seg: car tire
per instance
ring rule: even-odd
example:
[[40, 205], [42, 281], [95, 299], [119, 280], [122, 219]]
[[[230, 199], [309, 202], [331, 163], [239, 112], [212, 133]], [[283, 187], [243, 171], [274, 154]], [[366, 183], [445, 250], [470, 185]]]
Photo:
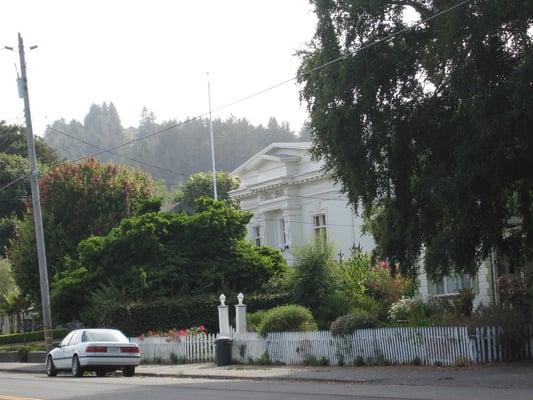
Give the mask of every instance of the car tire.
[[124, 377], [133, 377], [135, 374], [135, 366], [127, 366], [123, 368], [122, 371]]
[[102, 369], [97, 369], [95, 372], [97, 377], [105, 377], [106, 375], [106, 371]]
[[82, 377], [83, 375], [83, 371], [80, 365], [79, 360], [77, 355], [74, 355], [72, 361], [72, 366], [71, 370], [73, 378], [74, 377]]
[[48, 355], [46, 362], [46, 373], [48, 377], [54, 377], [57, 375], [57, 371], [54, 364], [53, 359], [51, 355]]

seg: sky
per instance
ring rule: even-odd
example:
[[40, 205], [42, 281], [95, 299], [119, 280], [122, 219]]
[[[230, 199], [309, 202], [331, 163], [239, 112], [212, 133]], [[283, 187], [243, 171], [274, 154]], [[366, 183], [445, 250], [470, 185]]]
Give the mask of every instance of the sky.
[[[151, 0], [31, 1], [3, 1], [0, 28], [0, 47], [17, 45], [17, 33], [21, 32], [27, 51], [28, 79], [34, 134], [42, 135], [47, 124], [59, 118], [83, 120], [92, 103], [113, 102], [117, 108], [124, 127], [137, 126], [144, 106], [154, 113], [159, 122], [170, 119], [180, 120], [208, 112], [207, 71], [210, 75], [212, 105], [214, 109], [295, 76], [299, 63], [296, 51], [304, 48], [314, 35], [316, 20], [308, 0]], [[298, 132], [306, 118], [305, 104], [300, 104], [298, 87], [295, 81], [214, 114], [213, 117], [245, 117], [255, 124], [266, 124], [270, 116], [289, 122], [292, 130]], [[23, 103], [18, 97], [15, 62], [18, 66], [18, 53], [0, 49], [0, 120], [20, 124], [24, 122]], [[38, 49], [28, 50], [32, 45], [38, 45]]]

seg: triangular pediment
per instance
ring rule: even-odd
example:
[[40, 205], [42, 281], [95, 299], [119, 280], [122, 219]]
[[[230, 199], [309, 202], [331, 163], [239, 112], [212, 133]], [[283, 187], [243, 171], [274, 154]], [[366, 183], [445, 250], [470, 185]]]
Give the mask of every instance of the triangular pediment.
[[300, 162], [302, 158], [309, 150], [311, 146], [311, 142], [296, 142], [292, 143], [273, 143], [249, 159], [233, 171], [231, 173], [232, 176], [239, 176], [250, 171], [273, 167], [277, 164], [296, 163]]

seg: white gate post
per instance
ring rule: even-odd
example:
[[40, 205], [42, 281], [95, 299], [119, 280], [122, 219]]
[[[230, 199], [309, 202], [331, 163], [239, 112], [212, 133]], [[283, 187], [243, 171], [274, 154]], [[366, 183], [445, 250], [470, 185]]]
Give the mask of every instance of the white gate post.
[[219, 332], [221, 336], [229, 336], [230, 334], [229, 316], [228, 307], [225, 303], [226, 296], [222, 293], [219, 298], [221, 303], [218, 307], [219, 325]]
[[241, 293], [237, 296], [238, 300], [238, 304], [234, 306], [236, 310], [236, 332], [240, 334], [243, 334], [247, 332], [246, 309], [246, 305], [242, 303], [245, 296]]

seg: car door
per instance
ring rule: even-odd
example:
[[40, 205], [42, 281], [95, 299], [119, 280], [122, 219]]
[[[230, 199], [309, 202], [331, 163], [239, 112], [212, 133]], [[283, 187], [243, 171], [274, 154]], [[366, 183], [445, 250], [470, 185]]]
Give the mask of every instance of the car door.
[[65, 348], [64, 358], [65, 366], [64, 368], [70, 368], [71, 366], [73, 354], [74, 354], [78, 344], [80, 343], [82, 332], [82, 331], [77, 330], [79, 331], [75, 331], [68, 344]]
[[76, 331], [72, 331], [63, 339], [57, 349], [54, 353], [54, 363], [57, 369], [63, 369], [69, 367], [65, 365], [70, 365], [66, 359], [66, 350], [69, 343]]

